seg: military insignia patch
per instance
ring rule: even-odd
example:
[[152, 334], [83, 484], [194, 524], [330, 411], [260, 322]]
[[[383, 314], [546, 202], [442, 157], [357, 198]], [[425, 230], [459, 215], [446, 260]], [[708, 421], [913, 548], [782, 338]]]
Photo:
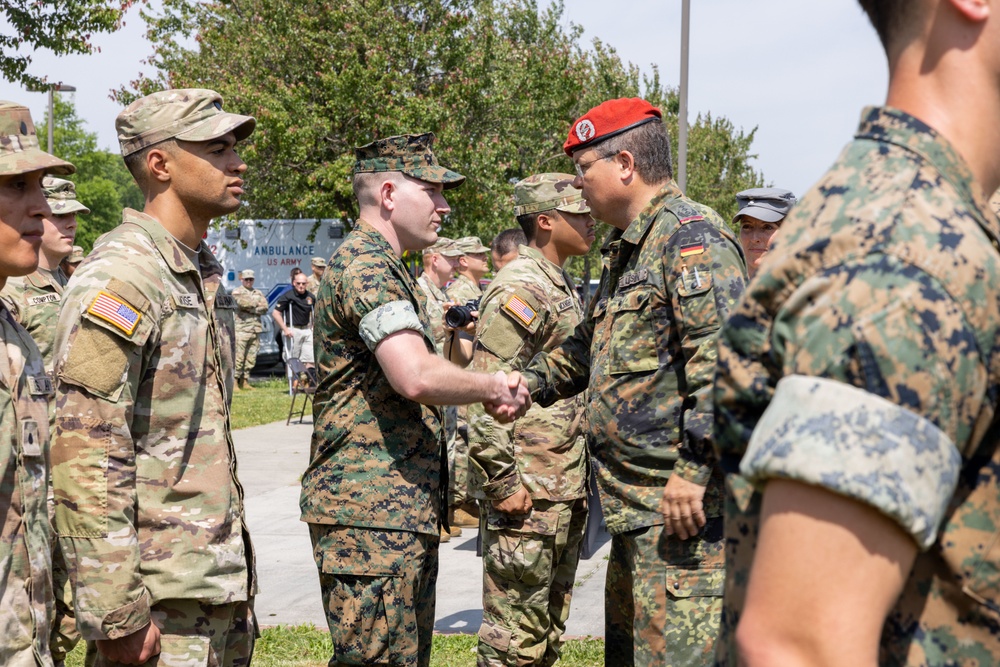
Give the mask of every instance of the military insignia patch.
[[573, 298], [571, 297], [559, 302], [556, 306], [557, 312], [561, 313], [572, 308], [573, 304]]
[[592, 122], [587, 119], [583, 119], [575, 126], [575, 132], [580, 141], [586, 142], [594, 136], [595, 132], [595, 128]]
[[680, 257], [683, 258], [701, 254], [705, 252], [705, 247], [703, 243], [688, 244], [680, 247]]
[[37, 376], [26, 376], [29, 392], [32, 396], [47, 396], [53, 394], [53, 386], [52, 381], [47, 375], [41, 375]]
[[88, 309], [88, 313], [106, 321], [120, 329], [128, 335], [132, 334], [141, 318], [141, 314], [134, 310], [131, 306], [114, 295], [101, 291]]
[[21, 449], [23, 454], [27, 456], [40, 456], [42, 453], [42, 444], [40, 438], [39, 427], [38, 422], [30, 419], [24, 419], [21, 424]]
[[530, 326], [537, 314], [525, 301], [516, 295], [512, 295], [504, 305], [504, 309], [513, 315], [526, 326]]

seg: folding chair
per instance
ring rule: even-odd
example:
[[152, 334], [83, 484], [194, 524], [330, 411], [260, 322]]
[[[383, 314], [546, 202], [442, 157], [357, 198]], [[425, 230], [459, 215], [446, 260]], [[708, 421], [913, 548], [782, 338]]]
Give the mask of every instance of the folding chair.
[[[286, 360], [286, 365], [289, 371], [289, 376], [297, 381], [291, 383], [291, 395], [292, 399], [288, 416], [286, 420], [287, 426], [294, 414], [298, 414], [298, 423], [302, 423], [306, 411], [311, 404], [318, 382], [315, 368], [308, 368], [297, 358], [293, 357]], [[300, 409], [296, 411], [296, 402], [299, 395], [304, 396]]]

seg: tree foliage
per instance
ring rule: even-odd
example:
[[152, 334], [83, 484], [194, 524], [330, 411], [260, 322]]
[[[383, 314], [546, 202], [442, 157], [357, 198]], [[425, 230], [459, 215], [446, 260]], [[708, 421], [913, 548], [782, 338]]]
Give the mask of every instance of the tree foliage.
[[137, 0], [3, 0], [0, 4], [0, 11], [6, 20], [0, 33], [0, 70], [7, 81], [20, 83], [31, 89], [45, 89], [47, 79], [27, 72], [32, 61], [31, 50], [46, 49], [57, 55], [88, 54], [99, 50], [91, 41], [92, 33], [113, 32], [121, 27], [124, 14]]
[[[73, 103], [60, 96], [55, 99], [54, 111], [55, 123], [53, 130], [54, 154], [75, 164], [77, 170], [75, 174], [67, 177], [75, 182], [78, 199], [91, 210], [90, 214], [79, 215], [76, 243], [89, 251], [97, 237], [118, 225], [122, 219], [122, 210], [126, 207], [141, 209], [143, 205], [143, 196], [125, 167], [120, 154], [97, 149], [97, 133], [86, 131], [82, 120], [77, 116]], [[39, 136], [44, 136], [48, 131], [45, 122], [38, 129]]]
[[[476, 233], [488, 242], [496, 231], [514, 225], [511, 209], [512, 182], [541, 171], [572, 172], [572, 164], [560, 149], [573, 120], [594, 105], [613, 97], [641, 96], [660, 106], [676, 143], [678, 100], [676, 90], [662, 84], [657, 70], [644, 77], [637, 66], [622, 61], [612, 46], [598, 42], [583, 47], [580, 26], [565, 26], [561, 1], [539, 10], [536, 0], [165, 0], [158, 11], [144, 10], [154, 51], [148, 62], [158, 70], [157, 77], [140, 79], [118, 92], [121, 101], [168, 86], [214, 88], [223, 94], [228, 109], [257, 116], [257, 130], [241, 151], [248, 164], [247, 217], [336, 217], [354, 221], [358, 209], [349, 189], [354, 147], [376, 138], [407, 132], [435, 131], [440, 161], [470, 177], [464, 186], [448, 194], [453, 211], [445, 231], [450, 237]], [[729, 217], [735, 212], [735, 191], [762, 184], [762, 176], [748, 165], [753, 134], [736, 131], [728, 120], [707, 115], [697, 118], [690, 130], [689, 194]]]

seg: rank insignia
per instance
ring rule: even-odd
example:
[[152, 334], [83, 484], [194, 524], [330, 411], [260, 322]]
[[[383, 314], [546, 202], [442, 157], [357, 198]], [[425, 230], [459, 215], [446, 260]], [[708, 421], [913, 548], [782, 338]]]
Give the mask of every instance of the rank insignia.
[[504, 305], [504, 309], [514, 316], [526, 326], [530, 326], [537, 314], [525, 301], [516, 295], [512, 295]]

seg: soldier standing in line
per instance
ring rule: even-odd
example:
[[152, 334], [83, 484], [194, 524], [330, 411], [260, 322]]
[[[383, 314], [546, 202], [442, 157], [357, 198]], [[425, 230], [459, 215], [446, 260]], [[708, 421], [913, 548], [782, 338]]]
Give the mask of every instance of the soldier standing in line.
[[[614, 227], [603, 246], [604, 270], [587, 318], [560, 347], [536, 357], [524, 372], [535, 400], [544, 406], [587, 389], [585, 429], [612, 546], [606, 584], [606, 649], [617, 665], [707, 665], [711, 660], [723, 592], [722, 474], [707, 467], [683, 471], [674, 464], [685, 447], [703, 447], [712, 434], [711, 381], [715, 363], [715, 334], [743, 293], [746, 268], [738, 242], [715, 211], [684, 196], [672, 178], [669, 137], [659, 111], [641, 98], [610, 100], [590, 110], [573, 124], [564, 148], [577, 167], [576, 182], [595, 217]], [[709, 523], [685, 542], [670, 533], [659, 510], [665, 484], [679, 473], [693, 475], [696, 482], [709, 484], [704, 504]]]
[[502, 231], [495, 236], [490, 245], [490, 253], [493, 265], [494, 275], [498, 272], [508, 263], [517, 258], [519, 250], [519, 246], [528, 244], [528, 241], [523, 230], [519, 228], [510, 228]]
[[326, 260], [321, 257], [313, 257], [311, 260], [311, 266], [312, 274], [308, 276], [307, 280], [306, 289], [314, 295], [318, 292], [319, 285], [326, 268], [327, 264]]
[[77, 226], [77, 214], [91, 211], [76, 198], [75, 186], [71, 181], [46, 175], [41, 184], [52, 214], [45, 216], [45, 227], [40, 250], [38, 268], [27, 276], [9, 279], [0, 294], [19, 323], [29, 332], [42, 354], [47, 372], [51, 373], [53, 365], [53, 346], [56, 323], [58, 319], [61, 295], [68, 279], [61, 271], [60, 264], [72, 252]]
[[[483, 505], [483, 622], [479, 633], [478, 658], [479, 666], [534, 665], [549, 667], [559, 659], [587, 517], [588, 466], [585, 441], [581, 433], [584, 397], [577, 395], [544, 408], [535, 404], [515, 426], [498, 424], [478, 405], [469, 406], [470, 464], [471, 488]], [[550, 350], [565, 340], [583, 319], [583, 310], [573, 282], [563, 267], [569, 257], [587, 254], [594, 239], [594, 223], [579, 191], [571, 186], [574, 176], [548, 173], [529, 177], [514, 186], [514, 213], [528, 242], [519, 246], [518, 256], [497, 273], [482, 298], [472, 369], [484, 372], [521, 369], [538, 353]]]
[[861, 0], [888, 56], [889, 82], [886, 106], [865, 108], [855, 138], [785, 220], [777, 242], [720, 337], [716, 389], [716, 445], [727, 475], [726, 533], [728, 578], [718, 665], [1000, 665], [1000, 449], [997, 438], [1000, 413], [1000, 222], [986, 200], [1000, 185], [1000, 15], [995, 4], [957, 0]]
[[[470, 495], [469, 478], [467, 408], [463, 405], [457, 409], [457, 436], [450, 457], [450, 477], [449, 520], [454, 525], [465, 527], [475, 527], [479, 525], [479, 512], [476, 502]], [[461, 253], [457, 260], [456, 279], [447, 289], [448, 301], [463, 306], [469, 302], [478, 300], [482, 295], [480, 281], [489, 270], [487, 255], [490, 249], [483, 245], [477, 236], [462, 237], [454, 242]], [[454, 362], [465, 366], [471, 361], [472, 335], [465, 331], [454, 331], [455, 340], [449, 348], [449, 358]]]
[[85, 257], [83, 249], [81, 246], [74, 245], [69, 255], [63, 259], [60, 264], [60, 268], [67, 279], [71, 277], [79, 265]]
[[[443, 289], [454, 274], [460, 252], [456, 249], [454, 240], [439, 236], [434, 244], [424, 249], [422, 254], [423, 271], [417, 281], [425, 298], [423, 303], [434, 335], [436, 352], [440, 355], [445, 356], [445, 344], [451, 334], [444, 324], [445, 304], [449, 302]], [[453, 465], [457, 425], [457, 407], [447, 405], [443, 410], [442, 426], [446, 436], [449, 467], [450, 472]], [[441, 542], [449, 542], [452, 536], [461, 536], [461, 527], [452, 524], [449, 531], [442, 526], [441, 535]]]
[[229, 420], [233, 375], [235, 301], [222, 284], [224, 271], [202, 239], [212, 219], [239, 209], [246, 167], [234, 147], [254, 131], [255, 119], [222, 111], [222, 97], [210, 90], [182, 89], [159, 92], [136, 100], [117, 116], [116, 125], [124, 161], [145, 196], [144, 212], [125, 209], [122, 224], [102, 237], [65, 290], [56, 338], [57, 428], [52, 457], [56, 528], [72, 577], [78, 626], [85, 640], [96, 641], [98, 667], [152, 663], [162, 666], [209, 664], [230, 667], [249, 665], [255, 629], [252, 609], [256, 580]]
[[[51, 667], [50, 628], [55, 611], [51, 575], [51, 553], [52, 535], [48, 507], [49, 416], [53, 391], [38, 348], [4, 304], [0, 301], [0, 494], [0, 598], [3, 631], [0, 635], [0, 664], [11, 667]], [[0, 102], [0, 282], [36, 271], [49, 208], [41, 185], [45, 173], [69, 174], [75, 170], [71, 164], [41, 151], [28, 108], [9, 102]]]
[[327, 276], [321, 284], [316, 319], [319, 384], [315, 396], [311, 461], [302, 479], [301, 516], [309, 525], [334, 652], [329, 665], [396, 665], [424, 667], [429, 664], [433, 629], [440, 529], [446, 508], [446, 466], [440, 406], [485, 400], [506, 419], [522, 414], [528, 405], [526, 388], [517, 373], [489, 375], [462, 370], [438, 355], [420, 289], [400, 257], [404, 251], [418, 251], [435, 243], [442, 219], [449, 211], [442, 190], [460, 185], [465, 177], [439, 165], [432, 151], [433, 133], [388, 137], [356, 149], [353, 186], [360, 210], [357, 224], [331, 258]]
[[235, 378], [237, 389], [252, 389], [249, 380], [251, 371], [255, 365], [259, 346], [259, 334], [264, 330], [260, 319], [268, 310], [267, 298], [258, 290], [254, 289], [255, 276], [253, 270], [247, 268], [241, 272], [241, 286], [233, 290], [232, 295], [238, 307], [236, 313]]

